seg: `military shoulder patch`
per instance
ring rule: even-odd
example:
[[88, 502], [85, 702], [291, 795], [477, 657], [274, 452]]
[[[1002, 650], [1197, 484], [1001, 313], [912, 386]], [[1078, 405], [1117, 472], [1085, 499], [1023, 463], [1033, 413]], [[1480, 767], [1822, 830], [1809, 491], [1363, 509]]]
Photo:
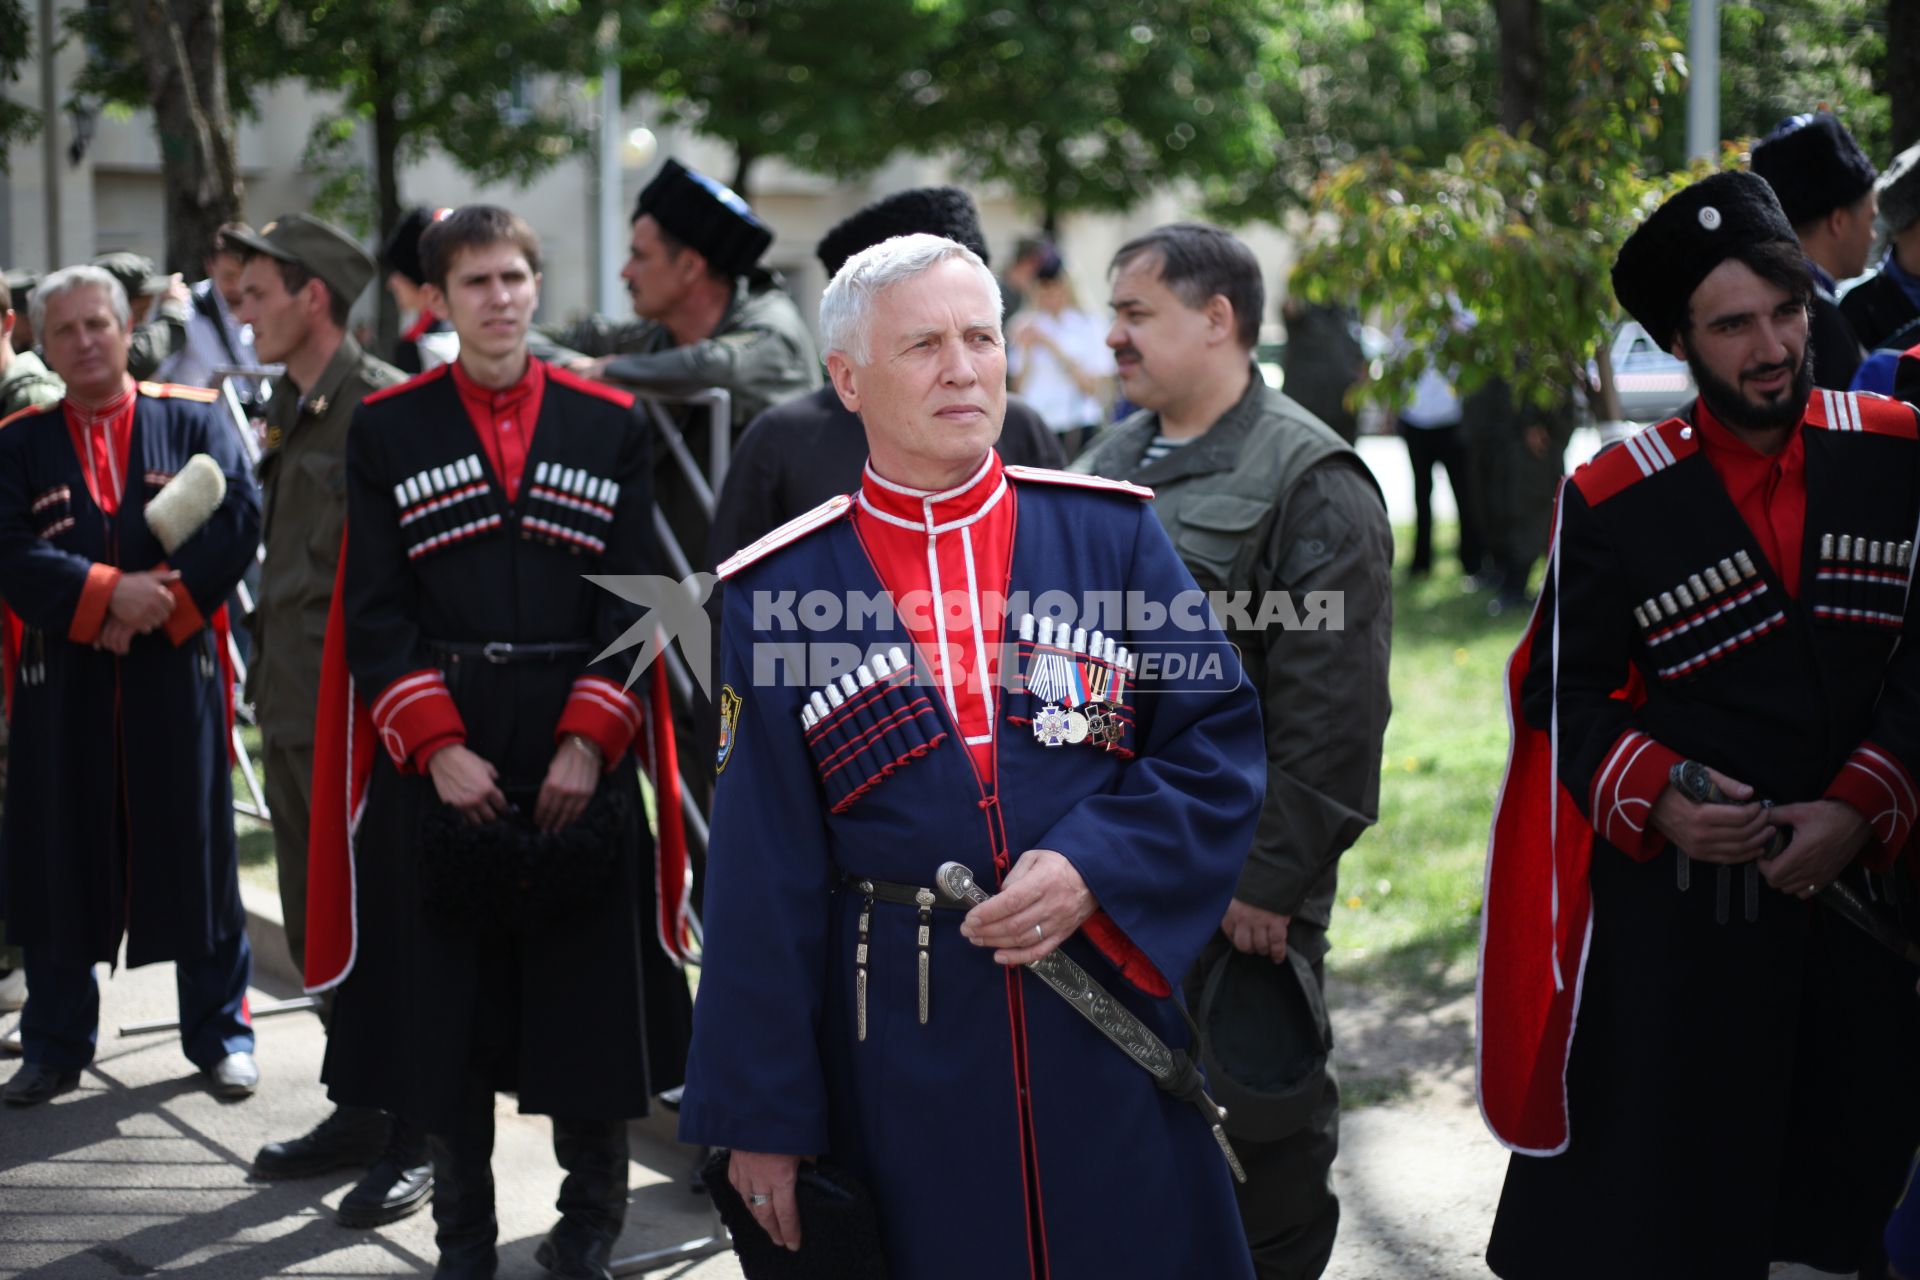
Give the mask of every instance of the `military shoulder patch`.
[[1696, 428], [1682, 419], [1674, 418], [1640, 430], [1577, 469], [1571, 479], [1590, 506], [1596, 506], [1699, 451]]
[[181, 399], [206, 403], [213, 403], [219, 399], [219, 393], [211, 389], [181, 384], [141, 381], [137, 387], [139, 394], [152, 398], [168, 399]]
[[26, 418], [43, 414], [58, 412], [61, 403], [57, 401], [51, 404], [43, 405], [30, 405], [22, 408], [5, 417], [0, 419], [0, 429]]
[[1004, 473], [1015, 480], [1091, 489], [1115, 493], [1124, 493], [1145, 500], [1151, 500], [1155, 494], [1150, 487], [1085, 473], [1017, 465], [1005, 465]]
[[851, 495], [839, 494], [809, 511], [787, 522], [741, 549], [718, 566], [717, 577], [723, 580], [779, 549], [845, 516], [853, 507]]
[[450, 374], [451, 364], [441, 364], [405, 379], [380, 388], [363, 397], [361, 404], [375, 404], [421, 386], [424, 386]]
[[1805, 424], [1840, 432], [1857, 432], [1892, 436], [1909, 440], [1920, 439], [1920, 423], [1913, 408], [1906, 403], [1868, 392], [1856, 393], [1817, 389], [1809, 400]]
[[719, 734], [716, 761], [716, 775], [724, 772], [737, 739], [739, 717], [743, 703], [739, 694], [729, 685], [722, 685], [717, 701], [719, 713]]

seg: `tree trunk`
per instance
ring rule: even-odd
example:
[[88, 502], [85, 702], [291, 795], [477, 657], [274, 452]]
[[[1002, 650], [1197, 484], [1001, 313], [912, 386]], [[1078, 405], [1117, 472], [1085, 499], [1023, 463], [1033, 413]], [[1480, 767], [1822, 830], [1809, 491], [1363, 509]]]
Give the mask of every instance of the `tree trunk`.
[[[379, 244], [384, 245], [401, 222], [402, 208], [398, 187], [398, 156], [403, 133], [397, 104], [389, 87], [398, 81], [388, 50], [377, 44], [370, 55], [373, 85], [383, 86], [373, 104], [373, 142], [375, 173], [376, 224]], [[398, 307], [390, 291], [382, 285], [375, 290], [374, 352], [383, 358], [391, 358], [398, 341]]]
[[165, 268], [198, 280], [221, 224], [239, 217], [243, 190], [237, 173], [233, 124], [228, 107], [224, 49], [224, 21], [220, 0], [118, 0], [136, 35], [147, 78], [162, 159], [166, 215]]
[[1500, 123], [1507, 132], [1517, 136], [1524, 126], [1531, 125], [1537, 130], [1543, 122], [1546, 45], [1541, 0], [1494, 0], [1499, 32], [1501, 79]]
[[1920, 0], [1887, 0], [1886, 11], [1887, 22], [1885, 83], [1889, 93], [1891, 113], [1891, 149], [1895, 154], [1920, 140]]
[[751, 143], [743, 140], [736, 140], [736, 165], [730, 188], [744, 201], [751, 205], [752, 201], [749, 186], [750, 170], [761, 154]]

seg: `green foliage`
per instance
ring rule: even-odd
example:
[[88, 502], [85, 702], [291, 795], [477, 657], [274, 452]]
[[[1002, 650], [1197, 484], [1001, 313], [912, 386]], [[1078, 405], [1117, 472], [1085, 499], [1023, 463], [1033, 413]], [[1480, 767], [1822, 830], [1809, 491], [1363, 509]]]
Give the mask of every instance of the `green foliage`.
[[[1770, 0], [1757, 4], [1723, 4], [1721, 8], [1721, 135], [1727, 139], [1758, 138], [1787, 116], [1824, 107], [1839, 116], [1877, 165], [1884, 167], [1891, 157], [1889, 105], [1883, 68], [1886, 60], [1885, 0]], [[1674, 21], [1676, 30], [1686, 31], [1689, 5], [1677, 0]]]
[[914, 140], [915, 98], [926, 85], [925, 61], [944, 20], [913, 0], [668, 0], [632, 21], [622, 42], [622, 83], [630, 90], [645, 89], [664, 100], [664, 117], [730, 143], [745, 156], [772, 155], [810, 170], [847, 177], [871, 169]]
[[[19, 70], [33, 54], [31, 32], [35, 29], [20, 0], [0, 0], [0, 82], [12, 89], [19, 84]], [[41, 126], [41, 113], [14, 100], [10, 93], [0, 95], [0, 175], [9, 172], [9, 157], [12, 145], [32, 138]]]
[[[1436, 165], [1382, 152], [1366, 156], [1325, 176], [1313, 195], [1314, 228], [1295, 270], [1294, 287], [1313, 300], [1361, 299], [1439, 367], [1452, 370], [1463, 394], [1496, 374], [1512, 384], [1518, 397], [1543, 406], [1562, 403], [1584, 379], [1584, 366], [1617, 315], [1607, 273], [1619, 245], [1645, 211], [1692, 175], [1650, 173], [1646, 148], [1663, 130], [1667, 103], [1679, 101], [1680, 41], [1666, 25], [1667, 0], [1603, 0], [1559, 42], [1563, 83], [1574, 87], [1544, 142], [1485, 128]], [[1398, 362], [1362, 393], [1384, 404], [1405, 403], [1424, 363], [1417, 358]]]
[[1046, 0], [678, 0], [656, 8], [626, 55], [630, 89], [649, 88], [665, 97], [672, 115], [732, 144], [745, 156], [778, 155], [804, 168], [844, 176], [871, 169], [898, 151], [952, 154], [968, 181], [1004, 180], [1050, 215], [1070, 209], [1120, 209], [1180, 178], [1211, 179], [1227, 187], [1270, 169], [1278, 135], [1261, 97], [1266, 82], [1262, 59], [1268, 35], [1291, 19], [1287, 0], [1146, 0], [1122, 9]]
[[1232, 184], [1270, 168], [1279, 133], [1261, 97], [1267, 82], [1262, 53], [1271, 33], [1291, 18], [1291, 7], [1272, 0], [1144, 0], [1117, 11], [1056, 0], [955, 0], [959, 16], [933, 65], [922, 112], [931, 143], [953, 147], [967, 179], [1007, 181], [1050, 215], [1069, 209], [1121, 209], [1179, 179], [1214, 179]]

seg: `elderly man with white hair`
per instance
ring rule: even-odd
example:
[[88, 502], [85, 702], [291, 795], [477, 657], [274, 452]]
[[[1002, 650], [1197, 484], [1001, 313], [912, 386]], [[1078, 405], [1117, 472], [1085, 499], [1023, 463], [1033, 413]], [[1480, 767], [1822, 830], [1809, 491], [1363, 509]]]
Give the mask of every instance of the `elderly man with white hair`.
[[124, 936], [130, 966], [169, 960], [177, 964], [182, 1048], [220, 1097], [245, 1097], [258, 1081], [244, 1000], [251, 967], [238, 888], [227, 748], [231, 678], [225, 664], [225, 599], [253, 557], [260, 526], [259, 502], [233, 430], [216, 419], [209, 390], [133, 381], [129, 374], [129, 306], [121, 284], [98, 267], [76, 267], [52, 273], [33, 294], [32, 317], [49, 365], [66, 383], [64, 400], [12, 416], [0, 432], [0, 595], [6, 600], [11, 731], [0, 914], [25, 954], [29, 993], [21, 1024], [26, 1063], [0, 1094], [10, 1106], [33, 1105], [73, 1088], [93, 1055], [99, 1010], [93, 964], [115, 960]]
[[[785, 1247], [817, 1275], [859, 1276], [822, 1183], [846, 1174], [871, 1192], [890, 1273], [922, 1280], [1101, 1275], [1251, 1277], [1213, 1112], [1188, 1065], [1191, 1035], [1174, 989], [1229, 901], [1260, 805], [1263, 771], [1258, 706], [1139, 486], [1002, 464], [994, 449], [1006, 405], [1006, 356], [996, 284], [973, 252], [942, 238], [914, 234], [868, 248], [841, 267], [821, 303], [829, 375], [843, 403], [863, 419], [871, 455], [860, 485], [751, 545], [727, 562], [720, 735], [704, 964], [681, 1125], [683, 1139], [731, 1149], [728, 1179], [754, 1221], [734, 1224], [742, 1255]], [[1066, 959], [1101, 989], [1072, 1006], [1051, 982]], [[966, 866], [986, 901], [955, 900], [944, 863]], [[1144, 1064], [1102, 1031], [1140, 1048]]]

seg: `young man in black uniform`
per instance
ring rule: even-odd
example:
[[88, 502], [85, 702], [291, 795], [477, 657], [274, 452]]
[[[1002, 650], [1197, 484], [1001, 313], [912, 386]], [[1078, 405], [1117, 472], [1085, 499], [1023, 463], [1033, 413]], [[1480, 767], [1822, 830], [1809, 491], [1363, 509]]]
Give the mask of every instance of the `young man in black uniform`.
[[1846, 127], [1825, 111], [1791, 116], [1753, 146], [1750, 167], [1770, 184], [1812, 268], [1813, 292], [1810, 308], [1810, 341], [1814, 354], [1813, 374], [1815, 386], [1846, 391], [1864, 356], [1862, 341], [1837, 301], [1837, 283], [1859, 275], [1866, 267], [1873, 237], [1876, 171]]
[[[1726, 171], [1693, 184], [1660, 207], [1624, 245], [1612, 274], [1619, 299], [1655, 339], [1690, 361], [1702, 395], [1686, 415], [1645, 430], [1578, 471], [1563, 488], [1546, 590], [1508, 677], [1516, 737], [1491, 843], [1481, 964], [1480, 1101], [1494, 1133], [1514, 1151], [1487, 1255], [1501, 1277], [1764, 1277], [1777, 1259], [1879, 1276], [1877, 1233], [1899, 1191], [1920, 1123], [1908, 1073], [1919, 1049], [1911, 969], [1828, 906], [1839, 883], [1870, 902], [1910, 840], [1920, 759], [1920, 662], [1910, 590], [1920, 495], [1920, 427], [1906, 404], [1812, 388], [1808, 344], [1809, 272], [1777, 199], [1757, 175]], [[1701, 803], [1695, 779], [1711, 780], [1720, 797]]]
[[[679, 877], [656, 879], [633, 759], [659, 747], [658, 725], [625, 686], [630, 657], [595, 658], [639, 619], [641, 609], [584, 577], [651, 571], [648, 438], [628, 395], [530, 358], [526, 333], [539, 288], [539, 247], [523, 220], [497, 207], [467, 206], [422, 236], [428, 301], [461, 335], [457, 361], [363, 400], [348, 441], [348, 531], [338, 603], [346, 666], [372, 720], [351, 754], [378, 752], [353, 834], [354, 934], [338, 976], [309, 960], [309, 983], [339, 983], [324, 1077], [335, 1101], [390, 1109], [432, 1134], [441, 1278], [492, 1277], [497, 1262], [490, 1162], [495, 1091], [516, 1090], [522, 1111], [552, 1115], [562, 1216], [537, 1255], [557, 1276], [601, 1277], [626, 1213], [626, 1119], [646, 1114], [650, 1094], [678, 1083], [691, 1010], [686, 986], [668, 953], [684, 935]], [[520, 857], [489, 878], [489, 858]], [[312, 859], [324, 856], [318, 813]]]

